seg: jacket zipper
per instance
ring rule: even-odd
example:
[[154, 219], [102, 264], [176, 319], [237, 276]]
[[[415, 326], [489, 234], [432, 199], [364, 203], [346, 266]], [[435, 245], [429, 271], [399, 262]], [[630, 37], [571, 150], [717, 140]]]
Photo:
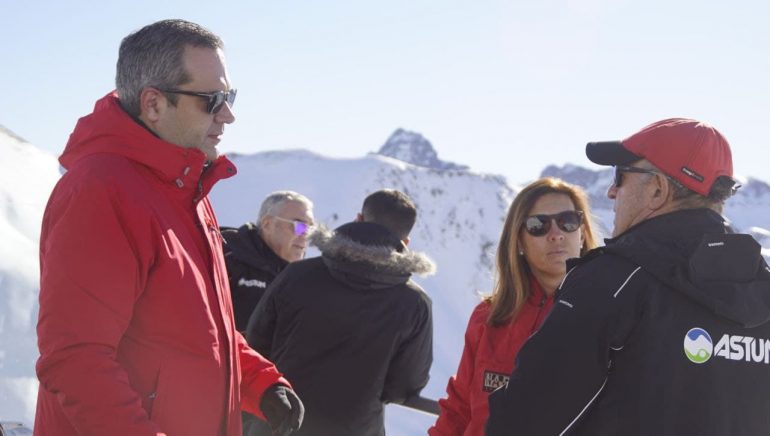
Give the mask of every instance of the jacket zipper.
[[195, 198], [194, 196], [193, 202], [194, 206], [202, 197], [203, 190], [202, 183], [202, 175], [201, 177], [198, 181], [197, 188], [197, 194]]

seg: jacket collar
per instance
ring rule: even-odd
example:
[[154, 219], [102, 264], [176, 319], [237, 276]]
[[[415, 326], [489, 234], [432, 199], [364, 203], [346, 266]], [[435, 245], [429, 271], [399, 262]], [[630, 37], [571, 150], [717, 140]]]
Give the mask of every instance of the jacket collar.
[[258, 226], [253, 223], [249, 222], [236, 229], [225, 227], [222, 228], [222, 235], [227, 244], [227, 249], [232, 257], [243, 263], [252, 267], [272, 273], [276, 275], [288, 265], [288, 262], [283, 259], [274, 252], [267, 244], [260, 235]]
[[322, 226], [310, 236], [310, 243], [320, 249], [324, 261], [336, 278], [357, 287], [379, 288], [393, 286], [407, 281], [412, 274], [429, 275], [435, 273], [435, 264], [423, 253], [400, 249], [400, 241], [391, 234], [383, 227], [373, 223], [353, 222], [344, 225], [333, 231]]
[[[607, 240], [607, 246], [596, 250], [614, 254], [629, 259], [665, 285], [687, 296], [715, 314], [748, 327], [755, 326], [770, 320], [770, 270], [761, 255], [761, 247], [751, 236], [733, 233], [719, 214], [709, 209], [688, 209], [674, 212], [650, 219], [635, 226], [616, 238]], [[588, 255], [587, 261], [595, 256]]]
[[86, 156], [98, 153], [105, 153], [119, 155], [138, 163], [150, 169], [162, 181], [173, 185], [185, 192], [190, 193], [197, 199], [206, 196], [217, 181], [235, 175], [237, 171], [234, 165], [225, 157], [221, 156], [213, 163], [205, 166], [205, 154], [199, 150], [184, 148], [167, 142], [159, 138], [129, 116], [120, 106], [117, 94], [113, 91], [96, 102], [93, 112], [79, 120], [59, 160], [60, 164], [66, 169], [70, 169]]
[[530, 290], [531, 291], [529, 296], [527, 299], [527, 303], [534, 306], [541, 306], [544, 300], [553, 299], [553, 295], [550, 297], [547, 296], [542, 289], [542, 287], [536, 278], [531, 274], [529, 274]]
[[670, 270], [672, 265], [680, 264], [686, 261], [697, 246], [703, 234], [708, 233], [722, 234], [731, 232], [723, 217], [710, 209], [687, 209], [673, 212], [655, 217], [644, 221], [630, 228], [622, 234], [614, 238], [605, 240], [606, 246], [606, 251], [618, 254], [631, 259], [645, 268], [654, 271], [663, 271]]

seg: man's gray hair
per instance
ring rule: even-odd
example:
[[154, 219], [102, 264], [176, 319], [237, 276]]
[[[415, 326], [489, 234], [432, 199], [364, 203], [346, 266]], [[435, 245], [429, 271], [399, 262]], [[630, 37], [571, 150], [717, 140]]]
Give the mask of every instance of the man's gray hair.
[[719, 213], [723, 212], [724, 205], [726, 200], [733, 195], [740, 186], [732, 178], [725, 176], [719, 176], [713, 183], [708, 196], [701, 195], [693, 191], [674, 180], [667, 178], [669, 185], [673, 192], [672, 199], [677, 202], [680, 209], [706, 208], [711, 209]]
[[[116, 87], [121, 105], [131, 116], [138, 117], [140, 113], [140, 94], [145, 87], [163, 88], [175, 88], [191, 80], [189, 73], [185, 69], [183, 56], [186, 46], [209, 48], [214, 50], [223, 48], [223, 41], [216, 35], [198, 24], [178, 19], [169, 19], [150, 24], [124, 38], [120, 46], [116, 76]], [[177, 101], [177, 95], [165, 94], [173, 106]]]
[[287, 190], [283, 191], [276, 191], [269, 194], [262, 203], [260, 208], [257, 220], [257, 226], [261, 223], [264, 217], [271, 214], [280, 206], [284, 203], [289, 201], [293, 201], [301, 203], [310, 211], [313, 207], [313, 203], [305, 196], [296, 192]]

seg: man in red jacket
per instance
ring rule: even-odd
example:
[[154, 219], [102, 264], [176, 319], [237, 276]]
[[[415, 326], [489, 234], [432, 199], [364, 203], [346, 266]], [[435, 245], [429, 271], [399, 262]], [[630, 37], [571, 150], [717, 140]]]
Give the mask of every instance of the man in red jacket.
[[80, 119], [59, 161], [67, 171], [52, 192], [43, 219], [40, 248], [41, 280], [38, 338], [40, 354], [36, 369], [40, 381], [35, 428], [38, 435], [241, 435], [241, 409], [267, 420], [279, 435], [300, 427], [303, 413], [302, 404], [273, 364], [248, 347], [234, 326], [231, 301], [217, 221], [207, 196], [215, 181], [235, 175], [236, 169], [225, 157], [219, 157], [216, 147], [225, 127], [235, 119], [231, 109], [236, 94], [227, 75], [220, 38], [196, 24], [180, 20], [164, 20], [145, 27], [122, 40], [117, 69], [117, 90], [97, 101], [93, 113]]

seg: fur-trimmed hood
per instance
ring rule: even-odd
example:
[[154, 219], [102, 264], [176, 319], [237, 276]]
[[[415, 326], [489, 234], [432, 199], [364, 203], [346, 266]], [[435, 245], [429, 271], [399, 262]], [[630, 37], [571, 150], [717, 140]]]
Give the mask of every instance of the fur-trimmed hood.
[[349, 281], [351, 275], [357, 277], [359, 287], [361, 279], [378, 283], [381, 285], [369, 284], [375, 287], [389, 286], [406, 282], [412, 273], [424, 276], [435, 274], [436, 268], [435, 264], [425, 253], [409, 251], [402, 242], [384, 227], [374, 223], [352, 222], [333, 230], [320, 226], [310, 237], [310, 243], [321, 251], [325, 262], [333, 272], [345, 275]]

